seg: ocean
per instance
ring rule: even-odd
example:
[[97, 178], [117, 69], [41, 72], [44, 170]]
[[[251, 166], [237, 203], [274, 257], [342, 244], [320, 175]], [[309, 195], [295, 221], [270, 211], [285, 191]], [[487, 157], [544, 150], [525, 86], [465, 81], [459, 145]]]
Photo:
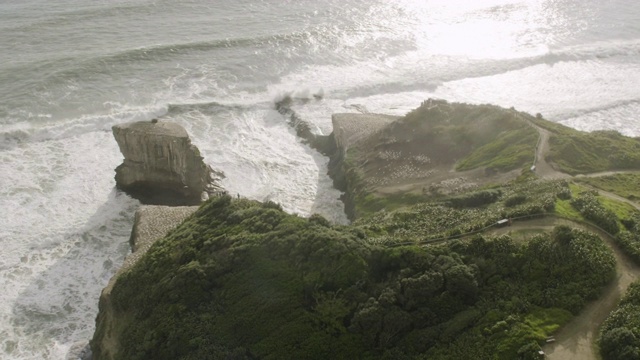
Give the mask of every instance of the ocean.
[[322, 134], [330, 134], [332, 112], [370, 112], [403, 115], [429, 97], [473, 103], [491, 103], [544, 115], [548, 119], [583, 130], [614, 129], [631, 136], [640, 136], [640, 3], [632, 0], [486, 0], [411, 1], [407, 0], [211, 0], [102, 0], [0, 0], [0, 290], [0, 359], [72, 359], [93, 334], [99, 294], [129, 251], [128, 241], [135, 209], [139, 203], [114, 189], [114, 168], [123, 160], [110, 130], [114, 124], [156, 118], [183, 124], [209, 164], [227, 175], [222, 184], [231, 194], [281, 203], [287, 211], [305, 216], [316, 212], [337, 223], [347, 223], [339, 196], [326, 174], [327, 159], [300, 142], [273, 104], [286, 95], [295, 98], [293, 110]]

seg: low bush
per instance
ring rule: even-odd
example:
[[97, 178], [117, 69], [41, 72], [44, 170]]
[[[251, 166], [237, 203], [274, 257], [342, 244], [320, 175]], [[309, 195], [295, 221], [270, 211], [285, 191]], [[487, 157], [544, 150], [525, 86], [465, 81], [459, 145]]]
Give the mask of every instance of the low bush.
[[640, 282], [637, 281], [632, 283], [620, 303], [617, 309], [610, 314], [602, 325], [598, 341], [601, 355], [604, 360], [625, 360], [640, 359]]
[[577, 197], [571, 200], [571, 205], [576, 209], [588, 220], [594, 223], [604, 230], [613, 235], [617, 234], [619, 231], [618, 220], [615, 214], [611, 211], [605, 208], [598, 200], [594, 192], [584, 192]]
[[456, 208], [471, 207], [477, 207], [485, 205], [490, 204], [498, 200], [503, 193], [499, 190], [484, 190], [480, 191], [477, 191], [450, 198], [447, 200], [447, 204], [452, 207]]
[[[115, 359], [274, 358], [327, 359], [427, 358], [431, 359], [486, 358], [486, 354], [496, 354], [498, 359], [512, 359], [532, 341], [539, 341], [565, 322], [565, 316], [552, 317], [547, 314], [576, 312], [610, 280], [614, 267], [613, 256], [597, 237], [575, 230], [559, 228], [552, 234], [540, 235], [528, 243], [518, 244], [507, 236], [492, 238], [478, 236], [470, 241], [455, 241], [439, 246], [381, 246], [370, 243], [373, 228], [361, 225], [333, 226], [319, 215], [307, 219], [285, 214], [274, 203], [262, 204], [244, 199], [236, 200], [227, 196], [209, 201], [167, 237], [158, 241], [134, 267], [120, 276], [112, 290], [114, 337], [120, 348]], [[382, 214], [376, 224], [378, 232], [388, 232], [395, 223], [395, 237], [399, 240], [411, 239], [419, 231], [401, 224], [432, 214], [431, 222], [446, 221], [450, 215], [459, 222], [461, 213], [471, 219], [480, 215], [477, 225], [486, 221], [486, 210], [462, 209], [416, 205], [421, 215], [410, 212]], [[99, 341], [93, 340], [92, 346], [96, 360], [104, 354]], [[105, 323], [98, 321], [96, 334], [106, 334]], [[450, 229], [444, 222], [434, 228]], [[450, 211], [444, 218], [440, 210]]]

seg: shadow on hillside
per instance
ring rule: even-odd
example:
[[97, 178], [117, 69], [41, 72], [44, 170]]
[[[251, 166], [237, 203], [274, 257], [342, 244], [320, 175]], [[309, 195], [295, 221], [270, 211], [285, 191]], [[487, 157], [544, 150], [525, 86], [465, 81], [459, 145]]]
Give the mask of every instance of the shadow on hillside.
[[22, 262], [34, 262], [30, 268], [35, 268], [42, 259], [49, 257], [57, 258], [56, 262], [38, 274], [19, 295], [11, 311], [10, 321], [14, 331], [20, 334], [22, 339], [29, 339], [30, 344], [19, 344], [20, 351], [42, 353], [46, 350], [55, 352], [48, 355], [52, 358], [58, 358], [62, 354], [56, 353], [71, 346], [71, 353], [63, 355], [68, 359], [76, 359], [79, 353], [93, 334], [98, 307], [98, 300], [102, 289], [130, 251], [128, 242], [133, 222], [133, 214], [140, 203], [113, 189], [109, 195], [108, 199], [88, 220], [85, 224], [77, 229], [68, 229], [67, 233], [57, 235], [52, 233], [50, 239], [43, 239], [43, 245], [22, 258]]

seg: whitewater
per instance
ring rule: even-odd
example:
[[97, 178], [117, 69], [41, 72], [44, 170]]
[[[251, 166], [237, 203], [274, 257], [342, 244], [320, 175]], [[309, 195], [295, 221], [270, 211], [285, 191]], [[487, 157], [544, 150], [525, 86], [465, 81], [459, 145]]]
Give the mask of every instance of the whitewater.
[[134, 212], [139, 203], [114, 189], [114, 168], [123, 160], [110, 130], [114, 124], [155, 118], [176, 122], [185, 127], [209, 164], [227, 175], [222, 184], [232, 194], [280, 203], [289, 212], [306, 216], [316, 212], [337, 223], [347, 223], [339, 196], [326, 174], [327, 159], [300, 142], [273, 104], [287, 94], [297, 99], [293, 109], [319, 133], [330, 134], [332, 112], [370, 112], [403, 115], [429, 97], [473, 103], [491, 103], [544, 115], [548, 119], [583, 130], [613, 129], [630, 136], [640, 136], [640, 4], [632, 0], [540, 0], [436, 1], [382, 0], [274, 1], [270, 0], [206, 1], [120, 0], [104, 2], [85, 0], [28, 0], [20, 1], [0, 0], [0, 359], [73, 359], [92, 336], [100, 291], [130, 251], [128, 243]]

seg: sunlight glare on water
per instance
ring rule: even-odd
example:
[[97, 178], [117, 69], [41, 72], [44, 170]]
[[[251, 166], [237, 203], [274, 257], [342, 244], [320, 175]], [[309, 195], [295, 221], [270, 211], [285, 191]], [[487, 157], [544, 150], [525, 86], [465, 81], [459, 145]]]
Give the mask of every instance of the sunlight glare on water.
[[516, 2], [505, 0], [481, 1], [463, 0], [453, 1], [429, 1], [423, 2], [401, 1], [400, 6], [415, 19], [408, 30], [413, 33], [418, 48], [432, 54], [455, 56], [462, 56], [474, 59], [505, 59], [541, 55], [549, 51], [548, 44], [550, 40], [544, 31], [548, 26], [547, 21], [555, 21], [556, 15], [551, 13], [553, 10], [544, 6], [543, 1], [528, 1]]

